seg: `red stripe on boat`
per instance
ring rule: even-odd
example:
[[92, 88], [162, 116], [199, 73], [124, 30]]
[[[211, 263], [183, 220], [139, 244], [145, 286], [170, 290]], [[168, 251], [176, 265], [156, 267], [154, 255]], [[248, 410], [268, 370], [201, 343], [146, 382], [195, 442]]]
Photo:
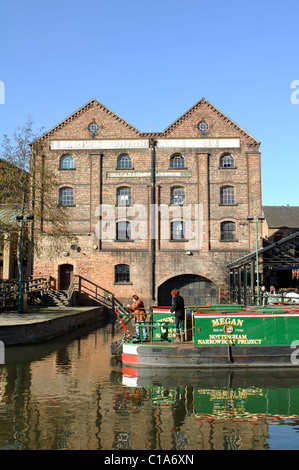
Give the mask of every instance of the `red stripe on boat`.
[[123, 375], [128, 375], [132, 377], [138, 377], [138, 370], [133, 368], [128, 368], [124, 367], [122, 370]]
[[138, 363], [138, 355], [124, 354], [123, 352], [122, 357], [123, 362], [130, 363]]

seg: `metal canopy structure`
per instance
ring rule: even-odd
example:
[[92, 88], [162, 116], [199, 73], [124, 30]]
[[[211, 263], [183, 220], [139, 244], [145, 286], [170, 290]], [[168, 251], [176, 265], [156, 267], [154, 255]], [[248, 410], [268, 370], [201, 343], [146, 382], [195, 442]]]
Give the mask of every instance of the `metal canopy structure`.
[[[264, 281], [270, 278], [271, 274], [276, 270], [299, 269], [299, 231], [296, 232], [280, 240], [259, 249], [240, 258], [226, 265], [229, 270], [229, 279], [230, 301], [233, 302], [248, 304], [249, 303], [259, 303], [259, 294], [256, 287], [260, 284], [256, 281], [260, 278]], [[266, 239], [263, 243], [269, 243]]]

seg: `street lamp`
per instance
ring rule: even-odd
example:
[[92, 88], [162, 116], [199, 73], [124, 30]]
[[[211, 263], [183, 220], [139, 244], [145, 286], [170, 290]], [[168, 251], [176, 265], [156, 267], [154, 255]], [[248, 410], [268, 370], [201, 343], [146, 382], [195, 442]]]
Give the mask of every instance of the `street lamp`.
[[[20, 283], [19, 288], [18, 307], [18, 313], [23, 313], [23, 293], [24, 295], [23, 288], [23, 270], [24, 248], [24, 232], [25, 222], [24, 217], [25, 216], [21, 215], [20, 216], [16, 216], [16, 220], [20, 222], [22, 222], [21, 227], [21, 246], [19, 255], [20, 271]], [[34, 216], [32, 215], [28, 215], [25, 217], [27, 221], [33, 220]]]
[[[258, 221], [260, 221], [262, 223], [265, 218], [264, 216], [258, 216], [257, 220], [255, 220], [255, 230], [256, 246], [256, 250], [255, 248], [256, 254], [256, 274], [257, 294], [257, 305], [260, 305], [259, 292], [259, 274], [258, 255], [258, 249], [259, 251], [258, 244]], [[247, 216], [247, 220], [250, 222], [252, 222], [254, 221], [254, 217], [252, 216]]]

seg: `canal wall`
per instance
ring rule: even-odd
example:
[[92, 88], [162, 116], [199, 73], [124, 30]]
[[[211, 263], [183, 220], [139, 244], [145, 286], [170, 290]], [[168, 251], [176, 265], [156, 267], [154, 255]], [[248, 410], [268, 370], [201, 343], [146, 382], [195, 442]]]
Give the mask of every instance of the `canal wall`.
[[33, 312], [21, 314], [13, 313], [8, 313], [0, 315], [0, 340], [7, 346], [16, 346], [41, 343], [87, 325], [91, 325], [96, 324], [103, 325], [108, 322], [109, 315], [105, 307], [72, 307], [63, 309], [49, 308]]

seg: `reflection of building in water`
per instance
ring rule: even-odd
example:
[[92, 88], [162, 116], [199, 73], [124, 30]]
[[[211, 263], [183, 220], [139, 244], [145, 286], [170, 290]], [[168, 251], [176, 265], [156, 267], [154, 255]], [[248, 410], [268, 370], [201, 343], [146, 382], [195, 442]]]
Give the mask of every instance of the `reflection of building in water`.
[[[295, 412], [299, 410], [299, 383], [292, 377], [263, 388], [260, 382], [254, 386], [254, 378], [243, 386], [228, 386], [227, 376], [221, 372], [225, 380], [219, 380], [219, 372], [211, 372], [210, 377], [200, 380], [201, 386], [173, 386], [165, 387], [161, 385], [130, 387], [123, 385], [120, 368], [116, 366], [111, 367], [109, 342], [103, 342], [103, 334], [97, 332], [79, 340], [65, 345], [43, 345], [32, 348], [16, 348], [7, 356], [8, 364], [1, 367], [0, 410], [1, 427], [0, 432], [0, 448], [40, 449], [165, 450], [267, 449], [268, 432], [270, 424], [288, 419], [299, 419]], [[15, 357], [12, 363], [9, 358], [12, 353]], [[286, 388], [278, 388], [277, 384], [284, 384]]]

